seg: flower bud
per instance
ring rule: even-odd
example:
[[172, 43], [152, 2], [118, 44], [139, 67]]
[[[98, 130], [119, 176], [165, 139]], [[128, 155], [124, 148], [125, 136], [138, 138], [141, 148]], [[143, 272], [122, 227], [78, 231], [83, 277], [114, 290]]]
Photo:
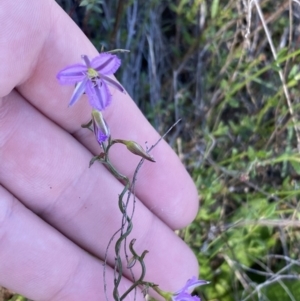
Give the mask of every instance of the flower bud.
[[99, 144], [103, 143], [104, 142], [108, 139], [110, 135], [110, 131], [106, 122], [103, 117], [102, 113], [100, 111], [93, 109], [92, 112], [92, 121], [93, 125], [94, 133]]
[[130, 152], [139, 156], [143, 158], [152, 162], [156, 162], [154, 158], [150, 155], [137, 143], [133, 141], [124, 140], [118, 139], [114, 140], [115, 143], [121, 143], [125, 145]]

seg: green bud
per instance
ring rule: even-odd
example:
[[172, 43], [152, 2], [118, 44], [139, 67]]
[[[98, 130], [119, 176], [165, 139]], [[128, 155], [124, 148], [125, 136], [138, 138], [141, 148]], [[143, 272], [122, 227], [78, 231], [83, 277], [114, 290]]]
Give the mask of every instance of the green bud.
[[156, 162], [153, 157], [146, 152], [139, 144], [133, 141], [127, 140], [125, 140], [117, 139], [112, 142], [117, 143], [121, 143], [125, 145], [130, 152], [143, 158], [152, 162]]

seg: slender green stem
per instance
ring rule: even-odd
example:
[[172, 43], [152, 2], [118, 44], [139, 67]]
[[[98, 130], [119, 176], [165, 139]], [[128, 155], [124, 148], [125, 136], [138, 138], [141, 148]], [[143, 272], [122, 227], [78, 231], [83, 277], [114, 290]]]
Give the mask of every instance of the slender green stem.
[[[120, 298], [118, 288], [120, 284], [122, 278], [123, 272], [123, 267], [120, 252], [122, 244], [130, 234], [132, 230], [133, 226], [131, 219], [128, 215], [126, 210], [126, 206], [123, 200], [124, 196], [129, 190], [131, 186], [131, 183], [128, 177], [119, 173], [115, 167], [111, 164], [109, 157], [109, 153], [110, 149], [115, 142], [109, 139], [107, 144], [102, 142], [103, 153], [95, 157], [91, 160], [90, 165], [94, 163], [95, 161], [99, 161], [104, 164], [115, 177], [120, 180], [125, 184], [124, 188], [120, 194], [118, 199], [118, 203], [119, 209], [123, 216], [121, 230], [121, 234], [115, 244], [115, 254], [116, 258], [115, 263], [115, 270], [117, 271], [117, 275], [114, 280], [114, 284], [113, 295], [115, 301], [120, 301], [124, 300], [126, 296], [140, 285], [151, 287], [155, 286], [155, 284], [143, 281], [146, 272], [146, 268], [144, 262], [144, 258], [148, 251], [144, 251], [141, 256], [136, 253], [133, 246], [135, 239], [131, 241], [129, 245], [129, 249], [135, 259], [140, 263], [142, 271], [139, 279], [134, 282], [124, 294]], [[127, 222], [126, 232], [125, 230], [125, 226]]]
[[[121, 281], [123, 272], [122, 261], [120, 255], [120, 251], [122, 243], [129, 235], [131, 232], [133, 227], [132, 222], [130, 218], [127, 214], [125, 204], [124, 206], [123, 198], [126, 193], [130, 187], [130, 180], [125, 176], [119, 173], [111, 163], [109, 159], [109, 151], [113, 143], [109, 143], [105, 150], [105, 157], [103, 162], [116, 178], [125, 181], [125, 186], [120, 195], [119, 196], [119, 200], [118, 204], [121, 212], [126, 220], [127, 224], [127, 228], [125, 232], [120, 236], [115, 245], [116, 264], [116, 268], [118, 272], [118, 275], [114, 282], [114, 287], [113, 294], [115, 301], [119, 301], [121, 300], [119, 296], [118, 288]], [[124, 225], [122, 222], [122, 227]]]

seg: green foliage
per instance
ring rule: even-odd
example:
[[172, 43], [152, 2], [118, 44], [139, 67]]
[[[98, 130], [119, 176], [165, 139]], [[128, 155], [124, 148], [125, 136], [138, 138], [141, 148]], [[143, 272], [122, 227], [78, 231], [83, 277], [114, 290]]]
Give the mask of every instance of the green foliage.
[[211, 6], [211, 18], [214, 19], [215, 19], [216, 15], [217, 17], [219, 6], [219, 0], [213, 0]]
[[85, 7], [87, 12], [89, 11], [93, 11], [97, 13], [102, 13], [102, 9], [99, 6], [103, 4], [103, 0], [82, 0], [79, 6], [84, 7]]

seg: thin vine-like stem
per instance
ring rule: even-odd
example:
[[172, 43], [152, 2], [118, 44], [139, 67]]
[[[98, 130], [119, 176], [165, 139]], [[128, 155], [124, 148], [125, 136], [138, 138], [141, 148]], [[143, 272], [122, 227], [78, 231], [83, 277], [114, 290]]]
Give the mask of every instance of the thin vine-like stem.
[[[109, 150], [114, 143], [113, 141], [105, 148], [105, 155], [104, 160], [101, 160], [104, 165], [114, 174], [116, 178], [117, 178], [126, 182], [124, 188], [119, 196], [119, 208], [122, 214], [128, 225], [127, 226], [126, 232], [122, 233], [121, 234], [115, 245], [116, 264], [115, 268], [118, 272], [118, 276], [114, 279], [114, 285], [113, 296], [116, 301], [120, 301], [124, 299], [131, 291], [135, 290], [137, 286], [143, 284], [148, 283], [143, 281], [146, 272], [146, 268], [143, 260], [145, 256], [148, 251], [144, 251], [141, 256], [137, 255], [133, 248], [133, 244], [135, 240], [131, 240], [129, 247], [130, 250], [133, 255], [141, 265], [142, 271], [140, 276], [138, 280], [134, 282], [130, 288], [120, 297], [119, 294], [118, 288], [122, 278], [123, 270], [122, 261], [120, 255], [121, 246], [123, 241], [126, 241], [126, 239], [132, 231], [133, 226], [131, 221], [132, 217], [129, 217], [126, 210], [128, 202], [127, 202], [126, 206], [123, 201], [123, 198], [126, 192], [129, 191], [129, 195], [131, 193], [129, 189], [134, 187], [134, 185], [131, 185], [130, 180], [125, 176], [119, 173], [111, 163], [109, 159]], [[123, 220], [121, 230], [122, 232], [126, 223]], [[136, 180], [136, 172], [134, 178]]]
[[[125, 184], [124, 188], [119, 196], [119, 200], [118, 205], [119, 205], [119, 209], [123, 215], [123, 217], [127, 223], [127, 228], [125, 232], [121, 234], [115, 245], [116, 265], [115, 267], [118, 273], [117, 277], [114, 280], [114, 286], [113, 295], [115, 300], [118, 301], [120, 300], [118, 288], [120, 284], [122, 278], [123, 270], [122, 261], [120, 255], [121, 246], [123, 241], [128, 237], [132, 230], [133, 225], [131, 220], [126, 211], [126, 206], [124, 206], [123, 198], [126, 193], [130, 187], [130, 182], [129, 178], [119, 173], [111, 163], [109, 159], [109, 151], [114, 142], [108, 141], [110, 142], [105, 151], [104, 165], [110, 170], [117, 179], [124, 180]], [[121, 231], [123, 231], [125, 224], [122, 219], [122, 224]]]
[[[128, 215], [127, 210], [130, 197], [133, 193], [135, 204], [135, 185], [138, 172], [144, 162], [144, 158], [141, 159], [135, 170], [132, 182], [132, 184], [128, 177], [118, 172], [109, 159], [109, 153], [110, 149], [117, 141], [109, 138], [107, 144], [102, 142], [103, 153], [91, 159], [90, 166], [96, 161], [98, 161], [105, 165], [108, 169], [115, 177], [123, 182], [124, 187], [118, 199], [118, 203], [119, 209], [123, 216], [122, 219], [121, 228], [117, 231], [114, 234], [110, 240], [105, 254], [103, 275], [104, 279], [104, 287], [106, 299], [108, 301], [108, 298], [106, 290], [105, 273], [105, 268], [107, 261], [107, 256], [109, 247], [116, 235], [120, 232], [120, 236], [116, 242], [115, 247], [115, 272], [113, 296], [115, 301], [123, 301], [130, 292], [134, 290], [139, 286], [152, 287], [157, 286], [154, 283], [143, 281], [146, 273], [146, 267], [144, 263], [144, 257], [149, 251], [145, 250], [140, 257], [133, 248], [133, 246], [135, 239], [132, 240], [129, 245], [129, 249], [133, 256], [134, 260], [139, 262], [142, 270], [139, 279], [136, 280], [120, 298], [118, 288], [122, 279], [123, 271], [123, 267], [120, 254], [122, 243], [124, 242], [125, 255], [128, 257], [126, 253], [126, 241], [132, 230], [133, 226], [132, 221], [134, 211], [134, 207], [131, 216]], [[179, 119], [175, 124], [171, 126], [167, 132], [153, 145], [147, 151], [148, 154], [178, 123]], [[123, 198], [128, 191], [127, 201], [124, 204]], [[90, 123], [83, 126], [91, 130]], [[125, 229], [126, 222], [127, 223], [126, 232]]]
[[133, 248], [133, 246], [136, 240], [134, 239], [130, 242], [129, 247], [129, 248], [134, 257], [141, 265], [142, 271], [140, 276], [139, 279], [134, 282], [125, 293], [121, 296], [120, 301], [124, 300], [124, 299], [132, 290], [136, 289], [137, 286], [142, 284], [144, 283], [143, 280], [145, 276], [146, 270], [146, 268], [143, 260], [148, 251], [144, 251], [141, 256], [138, 256], [138, 255]]
[[[130, 187], [130, 180], [125, 176], [118, 172], [112, 164], [109, 159], [109, 151], [111, 147], [114, 143], [109, 139], [107, 147], [103, 142], [102, 147], [105, 152], [95, 157], [90, 161], [90, 167], [95, 161], [99, 161], [105, 165], [108, 169], [116, 178], [126, 183], [119, 197], [119, 201], [118, 203], [119, 209], [123, 215], [121, 229], [116, 232], [113, 236], [114, 238], [117, 233], [121, 231], [121, 234], [115, 245], [115, 250], [116, 260], [115, 269], [118, 273], [114, 280], [114, 285], [113, 296], [116, 301], [120, 301], [118, 290], [122, 277], [123, 271], [122, 261], [121, 260], [120, 253], [122, 242], [128, 237], [132, 230], [132, 223], [131, 219], [127, 214], [126, 209], [127, 205], [124, 204], [123, 199], [124, 196]], [[123, 232], [126, 222], [128, 223], [127, 228], [125, 232]], [[105, 268], [104, 270], [104, 280], [105, 278]], [[112, 240], [111, 238], [110, 242], [111, 244]], [[106, 299], [108, 300], [107, 294]], [[106, 264], [106, 257], [105, 262]]]

